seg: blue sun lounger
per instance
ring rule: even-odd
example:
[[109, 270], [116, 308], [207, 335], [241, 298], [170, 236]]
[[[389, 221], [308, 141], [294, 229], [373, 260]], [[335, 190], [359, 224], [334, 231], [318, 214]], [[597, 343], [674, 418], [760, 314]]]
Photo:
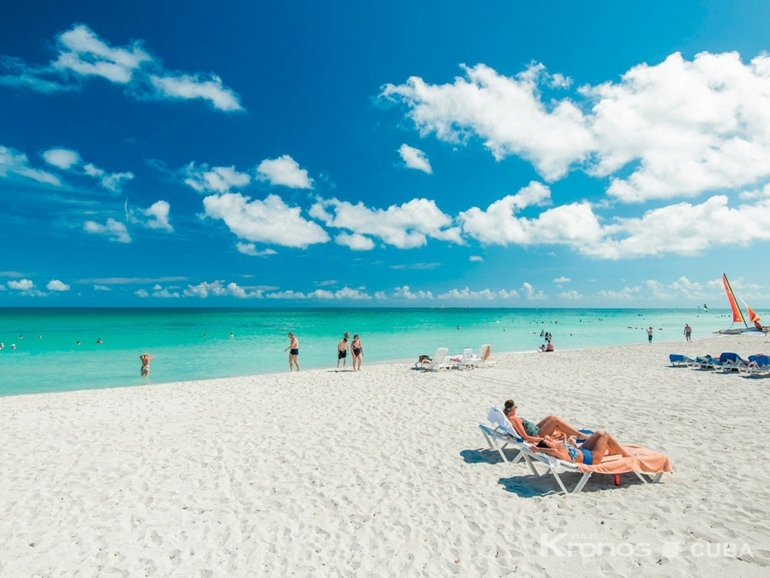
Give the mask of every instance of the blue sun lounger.
[[671, 366], [676, 367], [692, 367], [696, 365], [696, 360], [682, 354], [670, 354], [669, 357]]

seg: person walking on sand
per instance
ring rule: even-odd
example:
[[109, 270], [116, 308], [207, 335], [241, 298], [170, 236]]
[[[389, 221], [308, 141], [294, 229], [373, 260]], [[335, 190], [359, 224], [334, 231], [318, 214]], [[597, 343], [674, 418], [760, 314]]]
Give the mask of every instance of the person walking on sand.
[[648, 343], [651, 343], [653, 339], [653, 327], [649, 327], [646, 331], [646, 332], [648, 336]]
[[686, 341], [689, 342], [691, 341], [691, 337], [692, 329], [686, 322], [684, 329], [684, 333]]
[[290, 341], [290, 345], [283, 351], [289, 351], [289, 362], [290, 372], [293, 371], [293, 363], [299, 373], [300, 367], [298, 362], [299, 346], [299, 341], [293, 333], [289, 332], [288, 337]]
[[361, 371], [362, 360], [364, 353], [363, 347], [358, 334], [353, 335], [353, 340], [351, 344], [352, 362], [354, 371]]
[[141, 361], [141, 365], [140, 374], [143, 377], [148, 377], [150, 373], [150, 361], [156, 358], [146, 352], [139, 356]]
[[347, 368], [346, 367], [347, 356], [348, 346], [348, 341], [349, 333], [346, 332], [342, 340], [338, 343], [337, 350], [337, 369], [339, 369], [340, 361], [344, 362], [343, 363], [343, 369]]

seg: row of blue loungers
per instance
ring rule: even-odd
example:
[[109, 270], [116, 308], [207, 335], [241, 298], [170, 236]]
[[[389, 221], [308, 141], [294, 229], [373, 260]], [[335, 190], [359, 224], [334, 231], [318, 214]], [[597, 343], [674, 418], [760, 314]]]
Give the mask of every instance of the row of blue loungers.
[[752, 374], [761, 374], [770, 375], [770, 356], [762, 354], [748, 356], [748, 359], [744, 359], [738, 354], [731, 352], [723, 352], [717, 359], [709, 355], [699, 356], [694, 359], [682, 354], [670, 354], [669, 358], [672, 366], [679, 367], [688, 367], [700, 369], [723, 371], [737, 371]]

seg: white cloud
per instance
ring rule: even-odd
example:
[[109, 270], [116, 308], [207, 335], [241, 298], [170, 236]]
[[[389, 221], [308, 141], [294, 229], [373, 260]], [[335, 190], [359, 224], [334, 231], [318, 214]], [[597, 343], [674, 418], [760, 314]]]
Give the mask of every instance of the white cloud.
[[680, 203], [649, 211], [639, 218], [618, 218], [615, 230], [599, 243], [586, 245], [582, 250], [585, 254], [608, 259], [634, 258], [642, 256], [668, 254], [695, 255], [715, 246], [747, 246], [753, 242], [770, 240], [770, 197], [752, 205], [740, 205], [735, 208], [729, 208], [727, 196], [717, 195], [698, 205]]
[[71, 171], [82, 168], [78, 173], [87, 175], [99, 181], [102, 186], [114, 192], [121, 192], [121, 181], [134, 179], [134, 175], [130, 172], [122, 172], [110, 173], [96, 166], [91, 163], [85, 164], [79, 153], [74, 150], [59, 147], [49, 149], [43, 152], [42, 156], [46, 163], [62, 170]]
[[84, 230], [89, 233], [104, 235], [109, 236], [111, 241], [115, 241], [123, 243], [131, 243], [131, 238], [124, 223], [119, 222], [111, 218], [107, 218], [106, 224], [102, 225], [93, 221], [86, 221], [84, 224]]
[[66, 284], [59, 280], [54, 279], [49, 281], [46, 287], [50, 291], [65, 292], [70, 290], [70, 285]]
[[382, 96], [406, 103], [409, 115], [423, 136], [432, 133], [445, 142], [462, 142], [474, 135], [480, 137], [498, 160], [512, 154], [530, 160], [547, 181], [561, 178], [572, 168], [581, 167], [591, 175], [611, 178], [608, 194], [627, 202], [697, 195], [705, 191], [746, 186], [770, 177], [770, 55], [763, 53], [744, 64], [737, 53], [714, 54], [703, 52], [690, 61], [676, 52], [657, 65], [639, 64], [625, 72], [618, 83], [610, 81], [580, 88], [573, 99], [546, 100], [540, 92], [539, 85], [567, 86], [566, 76], [546, 75], [543, 65], [531, 65], [516, 77], [506, 77], [483, 65], [465, 69], [466, 78], [457, 78], [453, 84], [431, 85], [414, 76], [401, 85], [387, 84], [383, 89]]
[[183, 293], [185, 297], [197, 297], [205, 299], [210, 296], [223, 296], [227, 294], [227, 291], [220, 280], [212, 282], [203, 282], [194, 286], [189, 284]]
[[488, 288], [480, 291], [471, 291], [468, 286], [463, 289], [453, 289], [445, 293], [439, 295], [437, 299], [448, 300], [446, 299], [457, 300], [485, 300], [489, 301], [494, 300], [500, 295], [497, 293], [492, 291]]
[[149, 297], [149, 293], [144, 289], [139, 289], [134, 292], [134, 294], [141, 298], [145, 298]]
[[[460, 244], [464, 243], [458, 227], [452, 227], [453, 219], [439, 210], [435, 203], [426, 199], [414, 199], [401, 205], [393, 205], [384, 210], [380, 209], [371, 209], [360, 203], [354, 205], [348, 202], [333, 200], [320, 200], [312, 206], [309, 212], [311, 216], [325, 222], [327, 226], [350, 230], [353, 234], [377, 236], [387, 244], [404, 249], [424, 246], [427, 242], [427, 237]], [[331, 209], [332, 214], [326, 209]]]
[[221, 79], [215, 75], [204, 77], [197, 75], [180, 74], [162, 76], [150, 75], [149, 80], [161, 96], [173, 99], [202, 99], [208, 101], [217, 109], [224, 111], [238, 111], [243, 110], [237, 94], [223, 85]]
[[463, 67], [467, 78], [456, 78], [454, 84], [430, 85], [418, 77], [410, 77], [404, 85], [386, 85], [383, 89], [383, 96], [405, 102], [409, 108], [409, 116], [423, 136], [434, 132], [440, 140], [455, 143], [462, 142], [475, 133], [479, 137], [498, 160], [514, 153], [530, 160], [547, 180], [554, 180], [564, 176], [572, 164], [585, 160], [594, 148], [593, 137], [580, 109], [570, 100], [554, 101], [547, 105], [542, 102], [537, 86], [545, 71], [543, 65], [532, 65], [514, 78], [503, 77], [487, 66], [481, 64], [474, 67]]
[[341, 289], [334, 292], [326, 290], [318, 289], [306, 294], [302, 292], [298, 292], [290, 290], [269, 293], [264, 296], [270, 299], [301, 300], [322, 300], [326, 301], [333, 300], [370, 300], [371, 296], [361, 289], [354, 289], [346, 286]]
[[112, 82], [125, 85], [131, 81], [134, 71], [139, 68], [142, 63], [153, 59], [141, 48], [140, 43], [136, 42], [129, 48], [111, 48], [86, 26], [82, 25], [77, 25], [58, 36], [59, 54], [58, 58], [53, 64], [54, 69], [69, 70], [84, 76], [94, 75], [102, 77]]
[[530, 283], [524, 282], [521, 287], [521, 290], [525, 299], [530, 300], [540, 300], [547, 299], [542, 290], [536, 291]]
[[278, 254], [275, 250], [269, 248], [261, 251], [257, 251], [255, 243], [250, 243], [236, 242], [236, 248], [240, 253], [245, 254], [251, 256], [270, 256]]
[[248, 174], [237, 171], [234, 167], [215, 167], [209, 168], [207, 164], [196, 165], [192, 161], [180, 171], [186, 184], [195, 190], [200, 193], [226, 193], [235, 188], [241, 188], [250, 184], [251, 178]]
[[154, 286], [152, 296], [156, 298], [179, 298], [180, 296], [179, 292], [171, 290], [168, 288], [163, 288], [159, 286]]
[[553, 283], [560, 284], [567, 283], [571, 282], [571, 279], [567, 277], [563, 276], [561, 276], [553, 279]]
[[126, 94], [141, 99], [178, 100], [201, 99], [209, 102], [214, 108], [224, 111], [235, 111], [242, 110], [238, 95], [224, 85], [217, 75], [190, 74], [165, 70], [160, 60], [148, 53], [144, 48], [141, 41], [133, 41], [130, 45], [122, 47], [112, 47], [84, 24], [75, 24], [72, 28], [58, 35], [56, 39], [57, 54], [55, 59], [45, 66], [28, 65], [19, 59], [5, 59], [3, 65], [8, 73], [0, 77], [0, 84], [18, 88], [24, 88], [44, 93], [80, 89], [84, 78], [99, 77], [117, 85], [126, 87]]
[[276, 159], [267, 159], [262, 161], [257, 167], [257, 178], [264, 181], [268, 181], [272, 185], [282, 185], [290, 188], [307, 189], [313, 189], [313, 181], [308, 175], [307, 170], [301, 169], [298, 163], [289, 155], [284, 155]]
[[424, 291], [420, 290], [416, 292], [412, 292], [409, 287], [409, 286], [405, 285], [396, 289], [393, 294], [393, 298], [399, 299], [416, 300], [429, 299], [427, 300], [433, 299], [433, 294], [429, 291]]
[[550, 199], [550, 191], [540, 183], [532, 182], [515, 195], [511, 195], [493, 203], [485, 210], [474, 207], [460, 213], [458, 217], [464, 233], [484, 244], [516, 245], [564, 244], [579, 249], [584, 247], [597, 245], [607, 233], [615, 230], [602, 227], [590, 206], [585, 202], [559, 206], [542, 212], [537, 218], [529, 219], [515, 216], [515, 212], [529, 206], [546, 204]]
[[484, 261], [483, 257], [475, 255], [471, 255], [469, 258], [469, 261], [472, 262], [482, 262]]
[[335, 237], [335, 243], [348, 247], [353, 250], [360, 251], [367, 251], [373, 249], [375, 245], [371, 239], [363, 235], [357, 234], [341, 233]]
[[402, 159], [404, 160], [406, 167], [422, 171], [428, 174], [432, 174], [432, 168], [424, 152], [416, 148], [410, 146], [406, 144], [402, 144], [398, 151]]
[[22, 279], [18, 281], [12, 280], [7, 282], [8, 287], [15, 290], [22, 291], [28, 291], [34, 289], [34, 284], [31, 280], [27, 279]]
[[13, 149], [0, 146], [0, 177], [20, 177], [42, 183], [58, 187], [62, 185], [61, 180], [54, 174], [41, 170], [32, 168], [26, 155]]
[[596, 293], [598, 298], [610, 300], [632, 300], [636, 298], [640, 292], [640, 287], [624, 287], [621, 291], [607, 290], [601, 290]]
[[184, 297], [195, 297], [204, 299], [210, 296], [217, 297], [229, 296], [241, 299], [263, 298], [263, 290], [258, 288], [246, 287], [242, 287], [233, 282], [229, 283], [225, 286], [224, 281], [217, 280], [213, 282], [203, 282], [196, 285], [189, 285], [183, 292]]
[[132, 180], [134, 177], [133, 173], [129, 172], [108, 173], [108, 172], [90, 163], [84, 166], [83, 170], [85, 174], [94, 178], [100, 182], [102, 186], [114, 192], [120, 192], [122, 187], [121, 181], [126, 180]]
[[94, 284], [93, 286], [93, 290], [96, 291], [108, 292], [112, 290], [108, 287], [104, 285]]
[[583, 297], [575, 290], [569, 290], [571, 291], [566, 291], [558, 294], [558, 297], [567, 300], [581, 300]]
[[148, 218], [144, 223], [145, 226], [152, 229], [160, 229], [173, 232], [173, 228], [169, 222], [169, 216], [170, 206], [168, 202], [161, 200], [159, 200], [146, 209], [141, 211], [144, 216]]
[[205, 215], [215, 219], [221, 219], [235, 235], [248, 241], [304, 248], [312, 244], [328, 242], [329, 236], [318, 224], [303, 218], [299, 207], [288, 207], [278, 195], [269, 195], [264, 201], [248, 199], [237, 192], [219, 195], [214, 195], [204, 198]]
[[42, 153], [45, 162], [62, 170], [68, 170], [74, 166], [79, 165], [82, 161], [79, 154], [75, 151], [63, 148], [53, 148], [47, 150]]

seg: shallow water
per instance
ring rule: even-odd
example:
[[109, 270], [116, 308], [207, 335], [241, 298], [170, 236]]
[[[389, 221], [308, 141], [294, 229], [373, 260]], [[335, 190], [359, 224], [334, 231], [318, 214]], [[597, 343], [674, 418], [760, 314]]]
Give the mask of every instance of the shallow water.
[[595, 347], [646, 342], [645, 328], [653, 325], [655, 341], [682, 341], [684, 323], [692, 325], [694, 340], [731, 324], [726, 310], [703, 312], [679, 309], [482, 309], [460, 308], [340, 309], [174, 309], [0, 308], [0, 341], [6, 345], [0, 352], [0, 395], [60, 391], [146, 384], [149, 380], [139, 377], [139, 355], [147, 350], [155, 357], [149, 382], [160, 383], [287, 371], [287, 332], [292, 331], [300, 338], [300, 362], [303, 369], [336, 367], [336, 347], [344, 332], [359, 333], [365, 350], [364, 364], [396, 360], [416, 360], [420, 354], [432, 355], [439, 346], [448, 347], [452, 354], [490, 342], [494, 352], [533, 351], [543, 342], [540, 331], [551, 332], [556, 350]]

